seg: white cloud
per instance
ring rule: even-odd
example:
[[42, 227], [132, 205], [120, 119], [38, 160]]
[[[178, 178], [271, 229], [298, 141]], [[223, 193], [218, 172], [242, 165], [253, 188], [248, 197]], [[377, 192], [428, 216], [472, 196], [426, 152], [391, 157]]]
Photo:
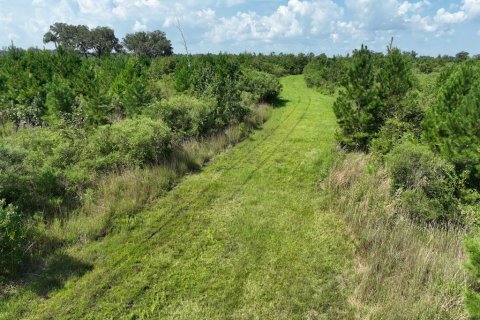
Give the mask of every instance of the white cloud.
[[429, 7], [431, 4], [429, 1], [425, 0], [419, 2], [413, 3], [406, 1], [403, 2], [398, 8], [398, 14], [402, 16], [404, 16], [410, 12], [416, 13], [425, 8]]
[[464, 0], [461, 9], [465, 12], [469, 19], [470, 18], [475, 18], [480, 16], [480, 0]]
[[144, 31], [148, 29], [148, 28], [146, 24], [146, 20], [144, 19], [142, 19], [142, 22], [137, 20], [134, 25], [132, 30], [135, 32]]
[[452, 24], [459, 23], [465, 21], [467, 17], [466, 16], [465, 12], [461, 11], [456, 11], [458, 12], [451, 13], [447, 11], [443, 8], [442, 8], [437, 11], [437, 12], [434, 18], [435, 22], [439, 24]]
[[381, 49], [393, 34], [400, 45], [414, 41], [423, 45], [429, 39], [430, 43], [445, 41], [449, 38], [460, 43], [455, 34], [468, 33], [471, 38], [476, 36], [480, 20], [480, 0], [455, 0], [447, 2], [420, 0], [266, 0], [259, 1], [249, 0], [180, 0], [176, 1], [156, 0], [18, 0], [14, 1], [0, 0], [0, 46], [9, 44], [12, 37], [20, 46], [41, 45], [42, 36], [54, 22], [65, 22], [73, 24], [84, 24], [89, 26], [106, 25], [114, 28], [119, 38], [131, 31], [162, 29], [172, 41], [175, 48], [182, 49], [182, 40], [175, 26], [179, 20], [192, 52], [231, 50], [274, 51], [299, 51], [329, 48], [334, 52], [348, 47], [348, 51], [362, 42], [367, 43], [371, 48]]
[[81, 13], [89, 15], [105, 16], [110, 14], [110, 0], [77, 0], [77, 3], [79, 7]]
[[[216, 43], [220, 43], [228, 41], [235, 41], [256, 40], [265, 42], [269, 42], [279, 38], [290, 38], [305, 35], [330, 35], [336, 22], [343, 14], [343, 9], [330, 0], [303, 1], [297, 0], [289, 0], [287, 4], [279, 6], [271, 15], [260, 15], [255, 12], [237, 12], [237, 14], [229, 18], [216, 18], [215, 23], [211, 23], [211, 30], [206, 33], [207, 37]], [[210, 23], [213, 17], [209, 16]]]
[[413, 15], [410, 19], [411, 24], [414, 29], [430, 33], [435, 31], [437, 30], [437, 26], [433, 24], [430, 17], [421, 17], [423, 16], [416, 14], [418, 15]]

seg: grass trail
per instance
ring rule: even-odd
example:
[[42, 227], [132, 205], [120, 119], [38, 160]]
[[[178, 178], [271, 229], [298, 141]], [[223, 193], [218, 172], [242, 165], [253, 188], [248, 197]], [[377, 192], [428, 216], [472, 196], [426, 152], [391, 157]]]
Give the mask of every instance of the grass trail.
[[351, 318], [343, 276], [351, 270], [353, 247], [341, 217], [321, 210], [318, 183], [322, 163], [329, 161], [334, 143], [335, 118], [331, 108], [333, 99], [306, 88], [302, 76], [282, 78], [284, 88], [282, 105], [276, 108], [271, 119], [247, 140], [217, 158], [200, 173], [189, 176], [165, 197], [159, 200], [152, 208], [137, 217], [141, 220], [133, 230], [109, 236], [84, 248], [64, 252], [70, 267], [63, 280], [47, 292], [36, 290], [35, 285], [27, 286], [12, 296], [0, 299], [0, 316], [36, 319], [141, 319], [146, 318], [179, 319], [323, 319]]

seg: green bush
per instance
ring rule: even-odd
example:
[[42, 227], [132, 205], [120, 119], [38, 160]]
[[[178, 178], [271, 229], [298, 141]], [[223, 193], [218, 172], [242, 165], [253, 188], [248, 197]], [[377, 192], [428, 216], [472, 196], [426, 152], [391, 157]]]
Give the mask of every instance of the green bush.
[[[68, 192], [68, 184], [63, 178], [63, 171], [76, 160], [75, 146], [70, 138], [62, 136], [61, 130], [53, 130], [49, 128], [33, 128], [23, 130], [12, 136], [0, 142], [0, 180], [0, 197], [6, 199], [8, 203], [14, 203], [23, 212], [33, 212], [41, 210], [51, 211], [58, 207], [59, 199], [66, 198]], [[74, 141], [81, 141], [75, 137]]]
[[348, 60], [344, 58], [338, 57], [329, 58], [323, 54], [318, 57], [310, 61], [304, 68], [304, 78], [307, 86], [317, 88], [325, 89], [328, 93], [332, 94], [338, 86], [340, 86], [347, 73], [348, 67]]
[[25, 252], [27, 240], [27, 234], [24, 219], [15, 209], [12, 205], [5, 206], [5, 200], [0, 200], [0, 277], [10, 275], [16, 272], [25, 257]]
[[454, 167], [446, 161], [435, 155], [428, 147], [407, 141], [395, 147], [390, 154], [386, 155], [386, 161], [392, 182], [392, 186], [394, 191], [400, 194], [400, 208], [404, 211], [414, 220], [423, 223], [427, 223], [436, 222], [440, 223], [455, 222], [461, 222], [460, 218], [459, 202], [457, 196], [459, 194], [461, 183], [455, 172]]
[[97, 171], [104, 172], [131, 167], [137, 167], [149, 164], [157, 163], [164, 159], [170, 154], [172, 147], [172, 134], [170, 128], [161, 120], [155, 120], [144, 117], [123, 120], [110, 125], [101, 126], [90, 136], [81, 157], [79, 167]]
[[151, 105], [145, 110], [144, 114], [154, 119], [161, 119], [171, 128], [173, 132], [181, 136], [192, 137], [199, 136], [207, 133], [210, 128], [210, 122], [212, 115], [213, 107], [213, 103], [206, 102], [190, 96], [180, 95]]
[[253, 98], [257, 103], [266, 102], [273, 102], [279, 95], [281, 91], [282, 87], [277, 77], [267, 73], [259, 71], [248, 69], [243, 70], [243, 75], [240, 87], [241, 90], [253, 94]]

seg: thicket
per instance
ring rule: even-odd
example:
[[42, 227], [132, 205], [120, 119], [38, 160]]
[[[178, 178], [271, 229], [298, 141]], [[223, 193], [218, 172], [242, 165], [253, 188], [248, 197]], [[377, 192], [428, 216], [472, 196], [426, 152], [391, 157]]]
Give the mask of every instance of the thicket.
[[[480, 132], [478, 124], [480, 117], [480, 67], [477, 60], [462, 52], [455, 57], [419, 58], [410, 53], [404, 53], [390, 45], [385, 55], [374, 53], [364, 46], [354, 52], [347, 64], [347, 72], [334, 107], [339, 126], [337, 137], [340, 145], [346, 150], [367, 152], [375, 155], [369, 161], [374, 170], [385, 170], [389, 178], [390, 203], [385, 204], [395, 209], [389, 219], [400, 220], [406, 218], [420, 228], [438, 228], [444, 230], [456, 229], [473, 233], [466, 247], [470, 257], [468, 267], [471, 272], [471, 279], [466, 304], [473, 318], [480, 318], [479, 262], [480, 250], [478, 244], [478, 225], [480, 177]], [[311, 82], [312, 72], [306, 67], [306, 80]], [[313, 70], [320, 72], [324, 67], [317, 67]], [[325, 85], [319, 82], [318, 86]]]
[[334, 93], [341, 85], [347, 75], [347, 71], [350, 63], [350, 59], [339, 56], [330, 58], [323, 54], [312, 59], [304, 68], [304, 76], [307, 86], [322, 89], [329, 93]]
[[[35, 243], [35, 233], [26, 233], [27, 226], [38, 229], [38, 223], [52, 229], [54, 220], [65, 226], [100, 188], [103, 177], [139, 170], [146, 170], [152, 166], [167, 167], [165, 181], [160, 189], [165, 190], [179, 175], [196, 168], [213, 155], [202, 147], [186, 152], [187, 146], [193, 146], [192, 141], [202, 141], [216, 152], [244, 137], [246, 132], [266, 119], [259, 103], [274, 102], [282, 89], [277, 77], [254, 68], [255, 56], [242, 57], [233, 55], [177, 56], [150, 58], [145, 55], [112, 55], [101, 58], [86, 58], [76, 50], [22, 50], [12, 46], [0, 59], [0, 195], [1, 203], [0, 226], [8, 231], [8, 238], [2, 238], [0, 274], [12, 276], [28, 253], [26, 249], [27, 243]], [[276, 57], [270, 56], [271, 65], [277, 65]], [[13, 256], [4, 259], [4, 251]], [[211, 138], [220, 136], [223, 131], [226, 138]], [[217, 142], [209, 144], [209, 138]]]
[[[374, 155], [355, 152], [347, 153], [339, 151], [327, 177], [322, 183], [327, 208], [338, 214], [344, 215], [356, 250], [355, 272], [349, 275], [350, 293], [349, 300], [355, 311], [355, 318], [364, 319], [469, 319], [463, 303], [467, 277], [464, 269], [465, 257], [463, 246], [466, 230], [454, 227], [446, 228], [435, 226], [426, 227], [417, 219], [426, 216], [415, 216], [415, 220], [410, 219], [412, 212], [408, 206], [395, 204], [405, 201], [396, 193], [392, 193], [393, 184], [410, 185], [420, 182], [413, 176], [429, 167], [442, 168], [444, 161], [440, 160], [439, 165], [428, 159], [426, 164], [417, 162], [416, 167], [394, 165], [401, 168], [393, 178], [385, 167], [372, 165], [376, 162]], [[428, 154], [430, 149], [418, 146], [407, 145], [414, 148], [413, 154]], [[407, 171], [407, 179], [400, 174], [403, 169]], [[421, 186], [420, 190], [424, 190], [427, 186]], [[397, 158], [393, 161], [403, 161]], [[476, 262], [478, 267], [478, 256]]]

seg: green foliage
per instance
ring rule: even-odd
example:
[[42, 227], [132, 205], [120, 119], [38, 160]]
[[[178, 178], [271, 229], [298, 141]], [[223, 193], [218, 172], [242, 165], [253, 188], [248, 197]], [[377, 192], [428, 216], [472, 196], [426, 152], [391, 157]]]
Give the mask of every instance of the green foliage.
[[65, 139], [57, 132], [44, 129], [37, 129], [33, 130], [23, 130], [18, 134], [0, 142], [0, 177], [0, 197], [6, 199], [8, 203], [14, 203], [23, 212], [32, 213], [38, 210], [56, 211], [57, 200], [66, 196], [67, 190], [62, 186], [61, 171], [69, 164], [71, 154], [67, 151], [70, 145], [69, 140]]
[[2, 276], [10, 275], [16, 272], [25, 257], [25, 253], [27, 240], [27, 236], [26, 227], [24, 221], [24, 217], [11, 205], [6, 205], [4, 200], [0, 200], [0, 281]]
[[375, 137], [383, 124], [382, 117], [382, 106], [379, 100], [378, 87], [376, 82], [374, 54], [367, 47], [362, 45], [361, 49], [353, 52], [352, 65], [346, 77], [344, 88], [340, 93], [334, 105], [334, 109], [340, 129], [338, 136], [339, 143], [344, 146], [351, 149], [367, 150], [371, 140]]
[[151, 105], [144, 113], [150, 117], [162, 119], [172, 130], [175, 133], [182, 137], [197, 137], [206, 134], [210, 128], [210, 122], [214, 106], [213, 103], [205, 102], [196, 98], [184, 95], [180, 95]]
[[24, 130], [0, 142], [0, 151], [3, 156], [0, 159], [0, 197], [4, 198], [10, 203], [15, 203], [23, 212], [32, 213], [39, 211], [57, 214], [61, 212], [63, 207], [70, 207], [78, 201], [79, 191], [92, 184], [96, 176], [100, 174], [132, 167], [139, 167], [160, 162], [169, 156], [172, 146], [172, 135], [167, 125], [162, 120], [153, 120], [149, 118], [136, 118], [123, 120], [110, 125], [99, 126], [95, 131], [88, 133], [84, 131], [67, 128], [40, 128]]
[[468, 59], [470, 55], [469, 53], [465, 51], [460, 51], [462, 52], [458, 52], [455, 56], [456, 59], [460, 61], [464, 61]]
[[242, 81], [240, 85], [241, 90], [247, 92], [251, 93], [255, 102], [265, 102], [270, 103], [277, 99], [281, 91], [282, 87], [278, 79], [274, 76], [270, 74], [263, 72], [249, 69], [245, 69], [243, 72]]
[[312, 58], [314, 54], [306, 55], [302, 53], [297, 55], [289, 54], [278, 54], [273, 53], [269, 55], [244, 53], [239, 55], [239, 59], [241, 63], [249, 68], [275, 75], [276, 76], [295, 75], [303, 73], [304, 68]]
[[468, 288], [465, 299], [465, 305], [472, 319], [480, 319], [480, 237], [476, 235], [467, 239], [465, 244], [466, 250], [468, 254], [469, 259], [466, 265], [469, 272], [470, 279]]
[[410, 63], [410, 59], [406, 56], [402, 54], [398, 48], [394, 48], [388, 47], [388, 53], [381, 61], [380, 69], [377, 80], [379, 83], [379, 98], [382, 104], [383, 114], [380, 116], [384, 119], [395, 118], [403, 118], [404, 104], [405, 98], [409, 92], [415, 85], [415, 80]]
[[395, 115], [386, 119], [384, 124], [381, 128], [376, 138], [371, 141], [370, 151], [375, 152], [379, 154], [384, 155], [391, 151], [393, 147], [402, 142], [403, 137], [408, 137], [408, 139], [420, 141], [422, 132], [422, 122], [424, 118], [425, 112], [421, 105], [422, 100], [425, 96], [425, 93], [420, 93], [419, 90], [411, 90], [399, 101], [400, 107], [395, 109]]
[[45, 102], [46, 112], [43, 118], [46, 122], [50, 124], [54, 124], [57, 120], [62, 119], [69, 117], [72, 113], [72, 108], [74, 104], [75, 98], [75, 93], [68, 81], [57, 76], [54, 76], [52, 80], [45, 88], [47, 93]]
[[162, 159], [169, 155], [172, 145], [172, 138], [169, 127], [160, 120], [153, 120], [149, 118], [137, 118], [133, 119], [128, 119], [109, 125], [99, 127], [90, 138], [83, 154], [81, 165], [90, 168], [101, 171], [108, 171], [147, 164], [157, 163]]
[[230, 56], [226, 55], [208, 55], [196, 57], [193, 59], [184, 58], [177, 63], [175, 75], [176, 87], [180, 92], [191, 91], [198, 98], [210, 101], [211, 100], [216, 101], [211, 120], [212, 129], [219, 129], [224, 128], [229, 125], [238, 123], [243, 120], [250, 111], [250, 109], [242, 104], [240, 88], [242, 77], [240, 66], [237, 60]]
[[90, 30], [87, 26], [81, 25], [70, 25], [63, 23], [56, 23], [50, 26], [50, 30], [44, 35], [43, 39], [44, 43], [54, 42], [56, 48], [61, 48], [61, 50], [71, 51], [75, 50], [83, 55], [87, 56], [91, 49], [97, 57], [110, 55], [112, 51], [121, 52], [122, 48], [112, 29], [108, 27], [97, 27]]
[[130, 51], [131, 51], [138, 55], [145, 55], [149, 57], [168, 56], [173, 54], [173, 49], [170, 40], [167, 39], [165, 33], [159, 30], [149, 32], [138, 32], [131, 34], [126, 35], [123, 41], [124, 46]]
[[325, 55], [321, 55], [313, 59], [307, 64], [304, 70], [304, 76], [307, 86], [325, 89], [328, 93], [333, 93], [338, 86], [340, 86], [347, 73], [348, 61], [346, 58], [338, 57], [329, 58]]
[[452, 165], [435, 155], [428, 147], [407, 141], [397, 146], [387, 155], [386, 160], [390, 175], [392, 179], [392, 186], [394, 191], [400, 194], [400, 208], [414, 220], [423, 223], [437, 222], [438, 223], [461, 222], [458, 197], [461, 186], [461, 181], [457, 176]]
[[478, 124], [480, 120], [480, 67], [472, 62], [466, 62], [455, 69], [442, 88], [437, 100], [429, 111], [423, 124], [425, 140], [429, 143], [432, 148], [454, 164], [458, 173], [467, 172], [469, 186], [477, 186], [480, 181], [480, 132]]
[[[418, 108], [417, 97], [412, 91], [416, 83], [409, 57], [401, 52], [398, 48], [388, 47], [388, 55], [375, 54], [362, 45], [361, 49], [354, 51], [350, 69], [344, 81], [344, 88], [335, 102], [334, 107], [340, 128], [338, 139], [341, 144], [347, 148], [368, 151], [373, 141], [377, 138], [376, 149], [383, 153], [387, 153], [396, 141], [389, 141], [393, 137], [402, 135], [410, 130], [418, 131], [419, 123], [423, 117], [423, 110]], [[387, 128], [382, 129], [387, 122]]]

